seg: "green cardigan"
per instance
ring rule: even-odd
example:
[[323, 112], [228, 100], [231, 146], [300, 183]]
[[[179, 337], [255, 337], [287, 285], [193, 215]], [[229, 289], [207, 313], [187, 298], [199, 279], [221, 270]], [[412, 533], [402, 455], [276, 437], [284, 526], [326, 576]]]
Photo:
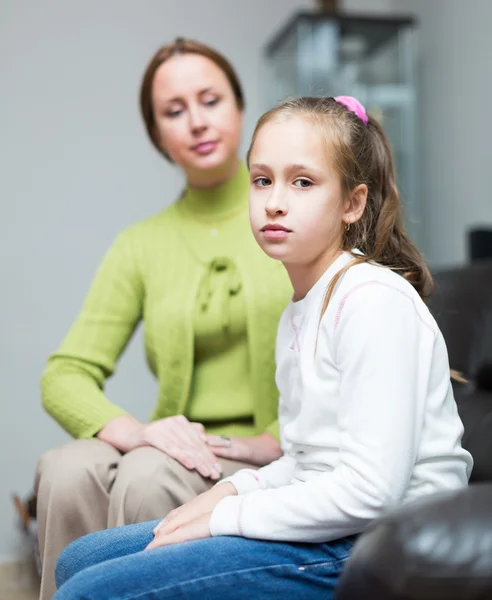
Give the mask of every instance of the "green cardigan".
[[203, 301], [203, 290], [212, 285], [214, 269], [230, 268], [230, 294], [236, 293], [238, 285], [245, 297], [250, 383], [253, 394], [254, 431], [258, 434], [268, 430], [278, 437], [277, 410], [278, 394], [275, 383], [274, 348], [278, 321], [293, 292], [283, 264], [269, 258], [258, 248], [250, 229], [247, 210], [248, 174], [243, 164], [232, 180], [213, 190], [187, 190], [182, 199], [157, 215], [129, 228], [119, 235], [101, 264], [81, 312], [58, 351], [50, 357], [41, 382], [43, 407], [75, 438], [91, 438], [110, 420], [127, 413], [104, 396], [104, 381], [113, 374], [117, 362], [139, 323], [143, 319], [147, 362], [159, 385], [157, 403], [150, 420], [185, 413], [189, 399], [194, 367], [194, 327], [197, 302]]

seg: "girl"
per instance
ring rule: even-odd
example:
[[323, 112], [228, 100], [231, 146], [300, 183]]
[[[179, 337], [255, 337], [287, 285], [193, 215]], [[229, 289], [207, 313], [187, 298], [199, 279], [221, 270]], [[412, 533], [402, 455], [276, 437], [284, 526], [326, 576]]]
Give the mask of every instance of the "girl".
[[[121, 232], [102, 263], [80, 314], [58, 351], [50, 357], [42, 381], [43, 403], [46, 409], [76, 440], [43, 456], [38, 464], [35, 488], [42, 564], [41, 600], [51, 600], [55, 592], [54, 567], [60, 551], [75, 539], [92, 531], [159, 518], [213, 486], [222, 475], [230, 475], [243, 466], [262, 466], [281, 456], [277, 420], [278, 395], [275, 385], [274, 347], [278, 322], [293, 290], [281, 263], [269, 259], [256, 245], [248, 221], [249, 172], [237, 157], [243, 122], [244, 99], [240, 82], [229, 62], [214, 50], [197, 42], [180, 39], [157, 50], [144, 73], [140, 95], [141, 109], [147, 131], [156, 149], [180, 168], [188, 185], [179, 201], [154, 216]], [[142, 321], [145, 329], [145, 348], [150, 369], [159, 383], [158, 397], [149, 423], [141, 423], [104, 395], [104, 385], [136, 329]], [[141, 398], [149, 407], [152, 399]]]
[[472, 465], [470, 454], [461, 448], [462, 427], [454, 401], [444, 340], [422, 299], [429, 293], [433, 282], [418, 252], [403, 230], [391, 154], [384, 132], [353, 97], [305, 98], [285, 102], [259, 119], [250, 150], [250, 222], [258, 244], [271, 257], [283, 261], [294, 288], [294, 297], [281, 318], [277, 339], [277, 384], [281, 395], [279, 412], [283, 457], [263, 468], [242, 470], [160, 521], [99, 533], [76, 541], [62, 553], [57, 570], [58, 592], [55, 599], [131, 599], [300, 598], [304, 600], [333, 598], [335, 585], [357, 535], [376, 518], [391, 509], [425, 495], [466, 486]]

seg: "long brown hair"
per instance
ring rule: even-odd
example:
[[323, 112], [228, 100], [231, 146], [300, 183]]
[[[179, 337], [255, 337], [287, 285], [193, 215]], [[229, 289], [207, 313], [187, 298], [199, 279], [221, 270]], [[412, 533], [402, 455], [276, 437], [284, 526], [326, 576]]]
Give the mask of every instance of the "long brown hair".
[[145, 71], [142, 81], [140, 92], [140, 104], [141, 112], [150, 140], [155, 147], [167, 160], [171, 160], [168, 154], [160, 145], [156, 133], [154, 111], [152, 96], [152, 86], [157, 69], [165, 62], [176, 55], [193, 54], [201, 55], [215, 63], [223, 72], [230, 83], [238, 108], [244, 110], [245, 102], [241, 84], [235, 70], [227, 59], [220, 53], [208, 46], [199, 42], [178, 37], [174, 42], [160, 47], [150, 61]]
[[341, 179], [342, 192], [345, 196], [361, 183], [367, 185], [368, 193], [366, 206], [361, 218], [346, 230], [341, 222], [342, 238], [342, 249], [349, 252], [356, 248], [364, 254], [353, 254], [353, 260], [332, 279], [324, 300], [321, 317], [325, 312], [336, 284], [345, 272], [354, 265], [367, 262], [375, 262], [399, 273], [412, 284], [421, 297], [425, 299], [432, 293], [433, 287], [432, 277], [420, 253], [405, 232], [402, 216], [402, 206], [397, 186], [390, 144], [382, 128], [374, 118], [369, 117], [367, 125], [357, 116], [333, 98], [302, 97], [286, 100], [263, 115], [257, 123], [248, 154], [248, 160], [259, 130], [270, 121], [301, 116], [318, 126], [333, 151], [331, 155]]

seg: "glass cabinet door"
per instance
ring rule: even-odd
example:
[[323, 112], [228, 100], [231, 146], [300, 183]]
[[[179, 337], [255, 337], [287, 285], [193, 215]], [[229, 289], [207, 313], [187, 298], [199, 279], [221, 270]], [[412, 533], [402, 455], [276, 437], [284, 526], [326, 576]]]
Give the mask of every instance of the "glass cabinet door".
[[414, 42], [414, 23], [412, 18], [385, 19], [370, 17], [352, 17], [329, 13], [301, 13], [293, 18], [268, 44], [265, 54], [267, 70], [267, 92], [265, 100], [266, 109], [289, 96], [322, 96], [351, 95], [357, 97], [371, 114], [381, 121], [391, 142], [395, 159], [398, 183], [406, 209], [407, 227], [411, 234], [415, 233], [414, 221], [418, 211], [417, 141], [416, 136], [417, 129]]

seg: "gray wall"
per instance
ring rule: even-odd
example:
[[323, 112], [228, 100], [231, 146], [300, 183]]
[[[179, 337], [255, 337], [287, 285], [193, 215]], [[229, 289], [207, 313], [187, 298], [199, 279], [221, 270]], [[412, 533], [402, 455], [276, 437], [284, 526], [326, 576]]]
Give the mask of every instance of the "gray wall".
[[[58, 345], [78, 311], [98, 263], [117, 232], [134, 221], [150, 216], [175, 199], [183, 183], [178, 173], [160, 159], [145, 137], [137, 106], [137, 91], [145, 64], [158, 46], [178, 35], [194, 37], [215, 46], [230, 58], [244, 82], [248, 104], [245, 139], [249, 138], [255, 120], [262, 111], [261, 50], [266, 40], [295, 10], [312, 6], [312, 0], [144, 0], [115, 0], [75, 2], [60, 0], [2, 0], [0, 7], [0, 189], [1, 214], [0, 258], [1, 272], [0, 321], [1, 340], [0, 377], [1, 418], [0, 423], [0, 560], [12, 560], [22, 552], [10, 496], [11, 491], [29, 492], [37, 457], [44, 451], [69, 439], [41, 409], [38, 382], [47, 356]], [[110, 397], [144, 419], [153, 408], [156, 388], [144, 365], [141, 337], [137, 335], [108, 389]]]
[[418, 219], [420, 245], [429, 263], [436, 267], [453, 265], [467, 261], [467, 231], [478, 224], [492, 227], [492, 193], [489, 182], [492, 165], [491, 123], [490, 104], [492, 96], [492, 2], [487, 0], [373, 0], [345, 0], [342, 4], [347, 11], [360, 12], [386, 12], [413, 14], [418, 20], [418, 65], [420, 92], [420, 189], [421, 193]]
[[419, 65], [421, 100], [421, 222], [423, 230], [424, 250], [427, 258], [433, 265], [451, 265], [467, 261], [467, 245], [466, 234], [469, 228], [478, 225], [486, 225], [492, 228], [492, 191], [490, 187], [490, 176], [492, 168], [492, 121], [490, 107], [492, 96], [492, 2], [488, 0], [394, 0], [399, 8], [404, 7], [415, 14], [419, 20]]

